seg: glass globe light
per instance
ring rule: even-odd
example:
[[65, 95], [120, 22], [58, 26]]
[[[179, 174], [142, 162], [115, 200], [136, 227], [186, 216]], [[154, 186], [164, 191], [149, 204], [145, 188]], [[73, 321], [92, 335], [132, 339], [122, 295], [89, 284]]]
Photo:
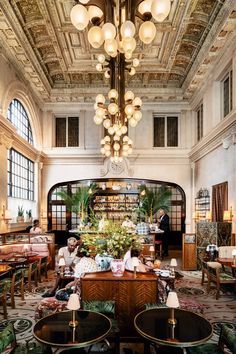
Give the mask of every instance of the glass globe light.
[[90, 7], [89, 5], [88, 12], [89, 16], [91, 23], [93, 19], [94, 18], [101, 18], [103, 15], [103, 11], [97, 6], [91, 5]]
[[110, 103], [108, 106], [108, 110], [111, 115], [115, 115], [118, 111], [118, 105], [115, 103]]
[[104, 154], [105, 154], [106, 151], [104, 147], [103, 146], [100, 150], [101, 153]]
[[133, 117], [138, 123], [142, 118], [142, 112], [138, 110], [135, 110], [133, 116]]
[[152, 0], [145, 0], [139, 4], [138, 9], [138, 10], [142, 15], [146, 13], [151, 13], [151, 10]]
[[131, 67], [129, 71], [129, 75], [131, 76], [135, 75], [136, 71], [135, 68]]
[[128, 105], [127, 104], [125, 108], [125, 112], [128, 116], [132, 116], [134, 112], [134, 108], [133, 105], [129, 104]]
[[109, 150], [105, 151], [105, 156], [108, 157], [111, 155], [111, 151], [107, 151]]
[[106, 142], [110, 142], [111, 140], [110, 136], [106, 135], [104, 138], [105, 143]]
[[150, 44], [154, 39], [156, 35], [156, 27], [153, 22], [149, 21], [147, 21], [142, 23], [139, 29], [139, 36], [142, 42], [146, 44]]
[[120, 33], [121, 31], [122, 39], [130, 37], [134, 37], [135, 33], [135, 26], [133, 22], [129, 20], [125, 21], [121, 26]]
[[96, 110], [98, 107], [97, 103], [95, 101], [93, 108], [94, 106], [94, 110]]
[[133, 142], [129, 137], [128, 142], [128, 144], [132, 146]]
[[79, 30], [82, 30], [86, 28], [89, 22], [89, 15], [87, 10], [84, 6], [80, 4], [76, 4], [72, 9], [70, 15], [71, 20], [72, 24]]
[[134, 107], [135, 106], [138, 107], [142, 106], [142, 101], [139, 97], [135, 97], [132, 103]]
[[83, 4], [87, 4], [90, 0], [80, 0], [80, 3]]
[[120, 149], [120, 144], [116, 142], [115, 144], [114, 142], [113, 148], [115, 151], [119, 151]]
[[138, 58], [134, 58], [133, 61], [133, 67], [138, 67], [140, 62]]
[[152, 2], [151, 11], [153, 18], [158, 22], [162, 22], [169, 14], [171, 6], [171, 0], [153, 0]]
[[129, 137], [127, 135], [123, 137], [123, 142], [128, 142], [129, 141]]
[[132, 52], [128, 52], [128, 54], [126, 51], [125, 55], [125, 59], [130, 60], [132, 57]]
[[103, 125], [107, 130], [111, 125], [111, 123], [110, 118], [109, 120], [108, 118], [103, 121]]
[[119, 125], [118, 124], [114, 124], [113, 127], [115, 134], [119, 129]]
[[97, 57], [98, 62], [102, 64], [105, 62], [105, 55], [101, 54], [100, 53]]
[[109, 79], [110, 77], [109, 69], [108, 71], [107, 69], [104, 73], [105, 78]]
[[114, 130], [113, 126], [110, 126], [108, 129], [108, 133], [111, 135], [113, 135], [115, 131]]
[[109, 144], [105, 144], [104, 147], [105, 150], [108, 151], [111, 149], [110, 145]]
[[127, 144], [124, 144], [123, 147], [123, 151], [128, 151], [129, 147]]
[[136, 40], [132, 37], [130, 38], [124, 38], [123, 41], [123, 48], [125, 52], [126, 53], [133, 52], [135, 50], [136, 46]]
[[103, 67], [101, 63], [97, 63], [96, 66], [96, 70], [100, 72], [103, 70]]
[[107, 39], [104, 44], [104, 48], [107, 54], [111, 56], [115, 54], [113, 53], [117, 53], [118, 47], [117, 41], [114, 39]]
[[137, 123], [137, 121], [132, 117], [131, 119], [130, 117], [129, 124], [131, 127], [136, 127]]
[[101, 139], [100, 144], [103, 145], [105, 144], [105, 140], [103, 139]]
[[118, 129], [116, 133], [119, 137], [123, 134], [122, 133], [121, 129]]
[[96, 125], [100, 125], [102, 123], [103, 119], [103, 117], [100, 117], [96, 115], [94, 117], [94, 121]]
[[135, 99], [134, 98], [134, 93], [131, 91], [127, 91], [124, 96], [126, 102], [127, 101]]
[[128, 129], [127, 130], [127, 126], [123, 125], [121, 128], [121, 130], [122, 134], [126, 134]]
[[104, 117], [104, 113], [105, 113], [104, 109], [100, 107], [98, 107], [95, 112], [96, 114], [96, 116], [103, 118]]
[[120, 140], [120, 136], [116, 134], [113, 139], [115, 141], [119, 141]]
[[113, 99], [117, 99], [118, 97], [118, 93], [116, 89], [111, 89], [108, 93], [108, 97], [110, 100]]
[[111, 23], [108, 22], [106, 23], [102, 26], [102, 30], [103, 34], [105, 40], [110, 39], [114, 39], [116, 35], [116, 27]]
[[94, 26], [90, 28], [88, 32], [88, 40], [92, 47], [94, 48], [98, 48], [103, 44], [104, 40], [102, 31], [100, 27], [98, 26]]
[[100, 94], [99, 93], [96, 97], [96, 103], [100, 103], [104, 104], [105, 103], [105, 99], [104, 95]]

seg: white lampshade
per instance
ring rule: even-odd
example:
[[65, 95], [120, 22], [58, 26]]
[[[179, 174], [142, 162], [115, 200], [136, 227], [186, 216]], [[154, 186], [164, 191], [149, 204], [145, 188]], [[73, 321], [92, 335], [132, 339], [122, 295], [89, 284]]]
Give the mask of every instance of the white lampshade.
[[116, 27], [111, 23], [105, 23], [102, 27], [102, 29], [104, 37], [105, 40], [110, 39], [114, 39], [116, 35]]
[[71, 310], [78, 310], [80, 307], [80, 300], [78, 294], [71, 294], [68, 301], [67, 306], [68, 309]]
[[122, 39], [132, 37], [135, 35], [135, 26], [133, 22], [128, 20], [124, 22], [121, 26], [121, 31]]
[[66, 264], [65, 259], [63, 257], [59, 259], [58, 266], [65, 266]]
[[167, 298], [166, 305], [168, 307], [174, 308], [178, 308], [179, 306], [179, 302], [178, 297], [176, 292], [170, 291]]
[[108, 55], [113, 56], [115, 52], [116, 53], [117, 53], [118, 47], [117, 41], [114, 39], [107, 39], [106, 41], [105, 39], [104, 48], [105, 50]]
[[79, 30], [82, 30], [86, 28], [89, 22], [89, 15], [87, 10], [84, 6], [80, 4], [76, 4], [72, 9], [70, 15], [71, 20], [72, 24]]
[[136, 257], [132, 257], [131, 260], [132, 266], [135, 267], [139, 266], [139, 262], [140, 263], [138, 258]]
[[170, 262], [170, 266], [172, 267], [176, 267], [177, 265], [177, 260], [174, 258], [172, 258]]
[[169, 14], [171, 6], [171, 0], [153, 0], [152, 3], [151, 7], [151, 11], [152, 15], [157, 22], [162, 22]]
[[235, 257], [236, 255], [236, 249], [233, 249], [232, 252], [232, 256]]
[[94, 48], [98, 48], [103, 44], [104, 40], [103, 33], [100, 27], [98, 26], [94, 26], [90, 28], [88, 32], [88, 40], [92, 47]]
[[139, 29], [139, 36], [142, 42], [146, 44], [150, 44], [154, 39], [156, 35], [156, 28], [153, 22], [149, 21], [145, 21], [147, 22], [143, 22]]
[[153, 245], [152, 244], [149, 248], [149, 249], [150, 252], [154, 252], [155, 250], [155, 249]]

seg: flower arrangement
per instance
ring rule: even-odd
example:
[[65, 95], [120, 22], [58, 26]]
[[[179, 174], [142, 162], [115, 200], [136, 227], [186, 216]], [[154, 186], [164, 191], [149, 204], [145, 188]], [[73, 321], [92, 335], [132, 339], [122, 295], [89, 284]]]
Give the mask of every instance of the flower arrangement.
[[84, 234], [82, 238], [85, 245], [93, 248], [97, 254], [106, 254], [110, 255], [114, 258], [118, 259], [123, 258], [126, 252], [131, 248], [141, 249], [142, 245], [140, 241], [137, 236], [131, 233], [128, 233], [126, 228], [124, 228], [118, 224], [108, 220], [102, 234], [92, 234], [94, 235], [88, 234]]

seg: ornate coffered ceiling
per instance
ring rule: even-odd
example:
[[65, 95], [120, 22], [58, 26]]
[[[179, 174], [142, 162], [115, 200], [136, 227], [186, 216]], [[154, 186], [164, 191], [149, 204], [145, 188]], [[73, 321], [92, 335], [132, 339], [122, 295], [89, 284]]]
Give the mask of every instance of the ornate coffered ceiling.
[[[70, 19], [70, 11], [74, 3], [74, 0], [0, 0], [0, 49], [16, 69], [21, 78], [30, 84], [37, 95], [43, 102], [59, 102], [88, 101], [93, 100], [98, 88], [107, 92], [110, 82], [101, 74], [96, 71], [95, 66], [97, 62], [96, 57], [101, 51], [92, 48], [87, 41], [87, 31], [79, 32], [72, 25]], [[236, 30], [236, 0], [172, 0], [172, 6], [170, 16], [161, 24], [155, 23], [158, 31], [154, 42], [150, 45], [145, 45], [138, 41], [135, 56], [139, 58], [141, 63], [135, 76], [127, 78], [127, 87], [134, 88], [137, 94], [145, 95], [145, 100], [156, 101], [167, 99], [171, 101], [189, 99], [197, 92], [206, 78], [208, 73]], [[141, 25], [137, 21], [135, 26]]]

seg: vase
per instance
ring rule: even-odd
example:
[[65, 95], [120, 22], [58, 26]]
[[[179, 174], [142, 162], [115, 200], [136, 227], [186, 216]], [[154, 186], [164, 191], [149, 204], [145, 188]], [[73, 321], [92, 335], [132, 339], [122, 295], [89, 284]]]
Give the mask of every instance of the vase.
[[111, 269], [113, 276], [119, 277], [123, 276], [125, 269], [125, 263], [123, 259], [113, 259], [111, 262]]

